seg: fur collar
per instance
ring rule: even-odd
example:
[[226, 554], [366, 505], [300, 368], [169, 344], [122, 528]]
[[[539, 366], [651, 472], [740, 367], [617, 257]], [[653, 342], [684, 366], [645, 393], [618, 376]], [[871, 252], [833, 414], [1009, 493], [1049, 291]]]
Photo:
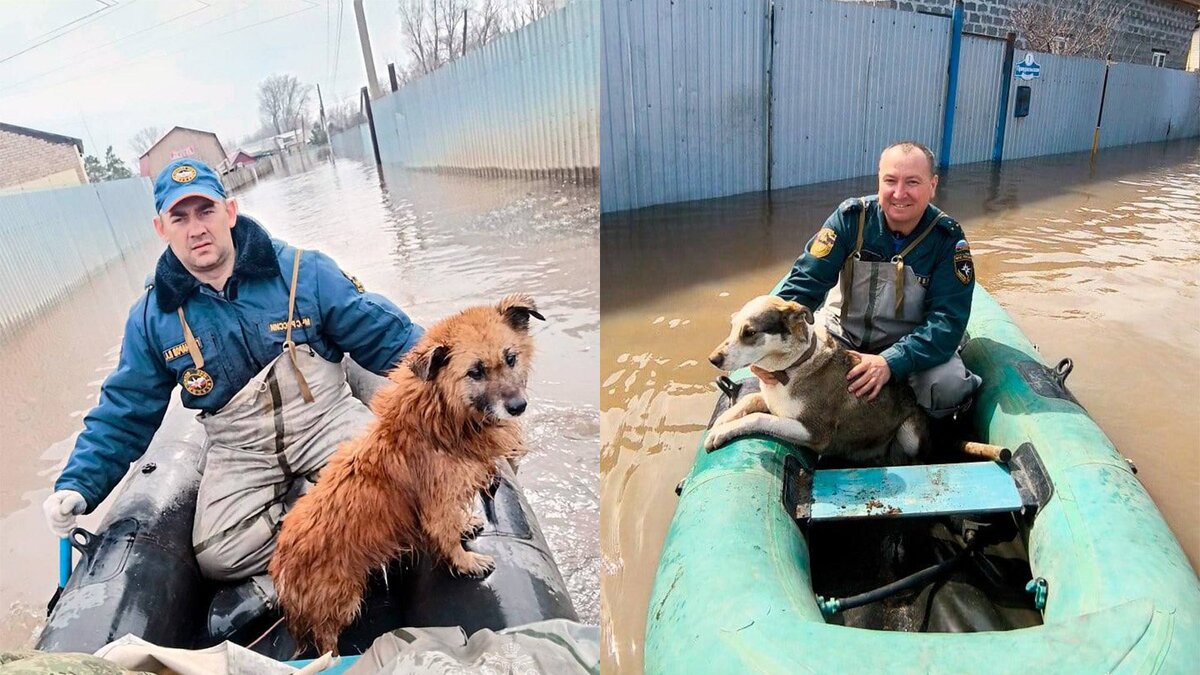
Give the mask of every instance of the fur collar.
[[[280, 274], [278, 260], [270, 237], [258, 222], [244, 215], [238, 215], [235, 227], [231, 231], [236, 254], [235, 265], [232, 278], [268, 278]], [[157, 305], [163, 313], [175, 312], [202, 283], [184, 267], [172, 250], [168, 247], [158, 260], [154, 278]]]

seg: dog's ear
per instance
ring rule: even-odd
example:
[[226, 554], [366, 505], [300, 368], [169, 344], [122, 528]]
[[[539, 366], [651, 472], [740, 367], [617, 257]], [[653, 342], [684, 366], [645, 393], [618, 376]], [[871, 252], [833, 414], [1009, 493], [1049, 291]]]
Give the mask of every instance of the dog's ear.
[[527, 331], [529, 326], [529, 320], [531, 316], [540, 320], [545, 321], [544, 316], [537, 311], [536, 305], [532, 298], [523, 293], [517, 293], [506, 296], [497, 306], [497, 310], [503, 317], [506, 323], [515, 330], [522, 331]]
[[789, 330], [793, 333], [800, 332], [796, 330], [802, 326], [802, 322], [810, 326], [814, 324], [814, 317], [812, 312], [807, 306], [794, 302], [789, 302], [785, 311], [786, 323]]
[[439, 344], [422, 351], [413, 350], [409, 355], [407, 362], [409, 367], [421, 380], [428, 381], [432, 380], [440, 369], [448, 363], [450, 347]]

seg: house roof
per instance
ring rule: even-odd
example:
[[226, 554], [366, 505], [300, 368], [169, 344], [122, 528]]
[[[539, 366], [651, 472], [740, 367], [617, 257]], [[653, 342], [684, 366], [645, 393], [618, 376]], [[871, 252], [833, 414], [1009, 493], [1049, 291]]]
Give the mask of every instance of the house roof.
[[84, 153], [84, 147], [81, 139], [20, 126], [3, 123], [0, 123], [0, 130], [16, 133], [41, 139], [49, 142], [61, 144], [71, 144], [75, 145], [81, 155]]
[[221, 152], [222, 156], [227, 156], [225, 151], [219, 140], [219, 138], [214, 132], [179, 126], [175, 126], [165, 133], [138, 158], [145, 157], [167, 137], [176, 130], [180, 130], [191, 131], [197, 133], [210, 135], [216, 140]]

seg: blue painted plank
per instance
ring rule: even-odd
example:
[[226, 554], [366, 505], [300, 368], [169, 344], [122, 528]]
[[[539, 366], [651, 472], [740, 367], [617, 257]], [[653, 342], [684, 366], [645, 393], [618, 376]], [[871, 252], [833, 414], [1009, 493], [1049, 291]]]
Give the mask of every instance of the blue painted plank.
[[1022, 500], [1007, 467], [994, 462], [973, 462], [969, 463], [815, 471], [813, 483], [812, 521], [823, 521], [873, 517], [900, 517], [944, 515], [954, 513], [987, 513], [1016, 511], [1022, 507]]
[[[341, 675], [360, 660], [360, 655], [349, 656], [337, 657], [329, 667], [321, 671], [321, 675]], [[314, 663], [315, 659], [302, 659], [284, 662], [285, 664], [293, 667], [299, 669]]]

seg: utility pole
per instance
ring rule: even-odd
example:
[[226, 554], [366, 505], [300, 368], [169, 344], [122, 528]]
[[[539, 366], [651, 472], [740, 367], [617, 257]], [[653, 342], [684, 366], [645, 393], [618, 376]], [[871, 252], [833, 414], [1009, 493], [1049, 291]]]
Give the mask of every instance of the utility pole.
[[322, 130], [328, 140], [329, 133], [326, 115], [323, 103], [323, 99], [319, 84], [317, 84], [316, 87], [318, 95], [319, 105], [319, 110], [320, 122]]
[[327, 120], [323, 103], [323, 99], [319, 84], [317, 84], [316, 87], [318, 95], [319, 105], [320, 125], [326, 139], [326, 142], [329, 148], [329, 157], [331, 161], [333, 160], [332, 141], [327, 123]]
[[372, 53], [363, 6], [363, 0], [353, 0], [354, 7], [362, 52], [367, 73], [370, 95], [371, 99], [379, 99], [382, 95], [374, 66]]

